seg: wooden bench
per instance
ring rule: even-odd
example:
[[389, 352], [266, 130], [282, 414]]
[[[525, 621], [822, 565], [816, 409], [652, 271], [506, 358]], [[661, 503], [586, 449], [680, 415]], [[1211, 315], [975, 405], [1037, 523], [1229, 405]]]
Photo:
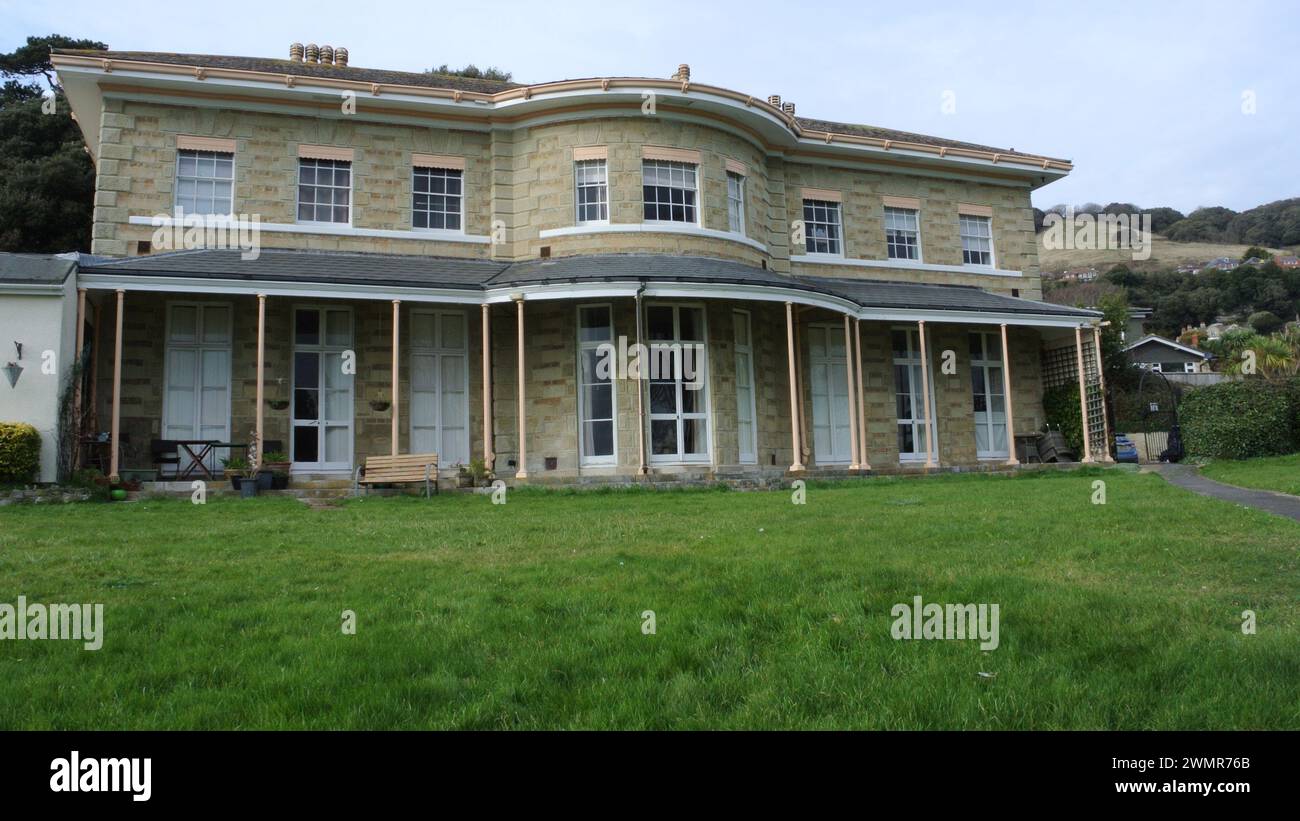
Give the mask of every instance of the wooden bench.
[[434, 492], [438, 493], [437, 480], [438, 457], [436, 453], [390, 456], [368, 456], [363, 466], [357, 468], [354, 474], [354, 495], [358, 492], [360, 485], [365, 484], [368, 490], [370, 485], [381, 484], [401, 484], [423, 482], [425, 486], [426, 498], [430, 496], [430, 481]]

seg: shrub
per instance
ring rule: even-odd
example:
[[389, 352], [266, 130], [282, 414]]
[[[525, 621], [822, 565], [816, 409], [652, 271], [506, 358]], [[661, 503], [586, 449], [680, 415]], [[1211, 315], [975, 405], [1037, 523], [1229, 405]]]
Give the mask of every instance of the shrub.
[[32, 425], [24, 423], [8, 423], [0, 422], [0, 483], [25, 483], [33, 480], [39, 468], [41, 444], [40, 435]]
[[1300, 391], [1286, 383], [1254, 379], [1245, 381], [1225, 382], [1187, 392], [1179, 412], [1185, 448], [1190, 456], [1237, 459], [1290, 453], [1296, 449], [1296, 408], [1293, 404]]
[[1083, 443], [1079, 394], [1077, 386], [1069, 383], [1044, 390], [1043, 403], [1046, 422], [1049, 428], [1059, 430], [1076, 454], [1083, 454]]

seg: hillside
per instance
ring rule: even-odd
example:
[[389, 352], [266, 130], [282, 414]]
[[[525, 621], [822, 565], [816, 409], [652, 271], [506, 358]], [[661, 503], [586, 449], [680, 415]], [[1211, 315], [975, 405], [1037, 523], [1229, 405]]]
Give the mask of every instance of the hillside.
[[[1207, 242], [1178, 242], [1153, 234], [1153, 246], [1150, 258], [1144, 261], [1134, 261], [1130, 250], [1055, 250], [1044, 248], [1042, 234], [1037, 238], [1041, 270], [1045, 273], [1053, 273], [1078, 268], [1095, 268], [1101, 273], [1122, 262], [1132, 269], [1147, 271], [1173, 268], [1183, 264], [1203, 263], [1218, 257], [1240, 259], [1250, 246]], [[1268, 248], [1273, 253], [1300, 255], [1300, 245], [1288, 248]]]

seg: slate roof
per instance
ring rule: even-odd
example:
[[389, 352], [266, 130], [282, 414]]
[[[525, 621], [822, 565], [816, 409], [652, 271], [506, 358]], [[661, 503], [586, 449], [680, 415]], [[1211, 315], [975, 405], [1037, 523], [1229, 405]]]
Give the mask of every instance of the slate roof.
[[[516, 82], [468, 78], [452, 75], [361, 68], [350, 65], [346, 67], [266, 58], [139, 51], [53, 49], [53, 53], [98, 57], [126, 61], [138, 61], [209, 68], [221, 68], [298, 76], [465, 91], [490, 94], [525, 86]], [[973, 143], [862, 124], [846, 123], [814, 118], [796, 117], [796, 122], [803, 129], [952, 148], [961, 148], [1037, 159], [1038, 155]]]
[[511, 262], [421, 256], [264, 249], [256, 260], [241, 260], [239, 250], [194, 250], [108, 260], [87, 259], [80, 269], [85, 273], [294, 282], [306, 282], [459, 289], [473, 291], [536, 284], [603, 281], [671, 281], [758, 285], [799, 289], [844, 298], [866, 307], [1089, 317], [1101, 316], [1098, 312], [994, 294], [969, 286], [930, 285], [857, 279], [784, 275], [738, 262], [703, 257], [656, 254], [602, 254]]
[[0, 282], [23, 284], [62, 284], [76, 266], [75, 254], [62, 255], [42, 254], [0, 253]]

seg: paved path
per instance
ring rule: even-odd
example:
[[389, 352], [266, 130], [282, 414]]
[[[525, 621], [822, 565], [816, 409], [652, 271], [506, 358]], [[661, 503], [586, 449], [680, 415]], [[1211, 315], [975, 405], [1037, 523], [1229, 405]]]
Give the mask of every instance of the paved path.
[[1204, 477], [1192, 465], [1163, 463], [1158, 465], [1144, 466], [1143, 470], [1158, 473], [1168, 482], [1193, 492], [1300, 521], [1300, 497], [1268, 491], [1242, 488], [1214, 481]]

